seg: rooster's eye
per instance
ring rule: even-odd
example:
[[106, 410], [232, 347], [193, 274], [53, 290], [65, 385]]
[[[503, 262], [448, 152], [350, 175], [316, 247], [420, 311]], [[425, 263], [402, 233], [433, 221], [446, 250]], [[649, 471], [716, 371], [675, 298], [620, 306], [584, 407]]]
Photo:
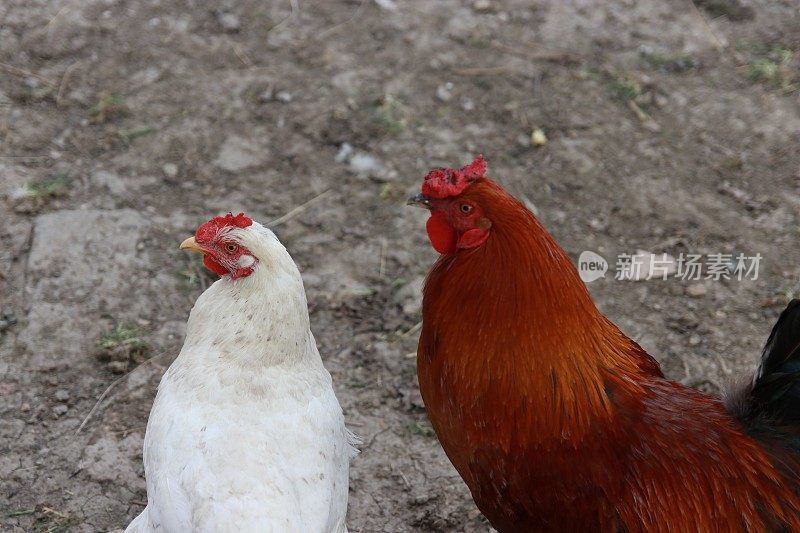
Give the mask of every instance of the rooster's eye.
[[461, 204], [460, 208], [461, 212], [465, 214], [469, 213], [472, 209], [472, 206], [468, 204]]
[[227, 252], [232, 254], [233, 253], [237, 250], [237, 246], [236, 245], [232, 243], [227, 243], [229, 244], [226, 244], [225, 248]]

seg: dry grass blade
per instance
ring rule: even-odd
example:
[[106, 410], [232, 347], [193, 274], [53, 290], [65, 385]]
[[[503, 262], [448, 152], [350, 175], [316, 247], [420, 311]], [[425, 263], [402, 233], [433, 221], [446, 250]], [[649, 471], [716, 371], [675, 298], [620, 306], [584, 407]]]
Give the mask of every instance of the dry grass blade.
[[492, 42], [491, 46], [497, 49], [519, 56], [534, 60], [538, 60], [566, 64], [575, 64], [581, 61], [580, 57], [567, 51], [559, 50], [538, 49], [532, 46], [531, 49], [514, 47], [497, 42]]
[[327, 196], [331, 193], [331, 189], [326, 189], [326, 190], [304, 203], [294, 208], [282, 216], [267, 223], [267, 227], [273, 227], [286, 222], [304, 211], [309, 207]]
[[694, 13], [701, 21], [706, 31], [717, 48], [717, 49], [729, 52], [738, 65], [744, 65], [746, 62], [745, 58], [734, 49], [729, 46], [727, 42], [722, 40], [717, 34], [699, 8], [696, 4], [694, 0], [688, 0], [691, 9]]
[[50, 32], [52, 28], [57, 20], [67, 8], [67, 6], [62, 6], [56, 13], [48, 22], [44, 27], [44, 31], [49, 32]]
[[323, 40], [342, 28], [347, 25], [351, 23], [359, 17], [364, 8], [366, 4], [366, 0], [361, 0], [361, 2], [351, 17], [342, 22], [335, 25], [319, 33], [316, 40]]
[[422, 326], [422, 321], [420, 321], [405, 332], [401, 334], [400, 333], [400, 338], [406, 338], [420, 330]]
[[276, 29], [283, 25], [292, 19], [296, 17], [299, 12], [300, 7], [299, 6], [298, 0], [289, 0], [290, 5], [291, 9], [291, 13], [287, 16], [268, 29], [267, 33], [271, 32]]
[[54, 515], [64, 519], [69, 518], [69, 515], [65, 513], [56, 510], [49, 507], [42, 507], [42, 511], [45, 513]]
[[170, 352], [163, 352], [144, 361], [131, 370], [115, 380], [108, 386], [100, 396], [90, 411], [76, 430], [75, 435], [79, 434], [97, 410], [103, 401], [116, 386], [136, 371], [149, 363], [164, 356]]
[[45, 77], [27, 70], [4, 63], [0, 63], [0, 70], [4, 71], [13, 76], [21, 78], [34, 78], [51, 87], [55, 87], [56, 84], [51, 80]]
[[60, 82], [56, 96], [56, 102], [57, 106], [61, 106], [63, 102], [63, 98], [68, 84], [71, 76], [74, 70], [80, 65], [80, 61], [76, 61], [66, 68]]

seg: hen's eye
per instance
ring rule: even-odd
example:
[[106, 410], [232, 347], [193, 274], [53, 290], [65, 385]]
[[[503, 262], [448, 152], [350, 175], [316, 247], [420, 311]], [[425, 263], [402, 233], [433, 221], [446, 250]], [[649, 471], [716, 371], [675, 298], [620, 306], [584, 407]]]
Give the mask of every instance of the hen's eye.
[[226, 244], [225, 248], [228, 253], [233, 253], [237, 250], [237, 246], [236, 245], [232, 243], [227, 243], [229, 244]]
[[461, 212], [465, 214], [471, 212], [472, 208], [472, 206], [468, 204], [461, 204], [460, 208]]

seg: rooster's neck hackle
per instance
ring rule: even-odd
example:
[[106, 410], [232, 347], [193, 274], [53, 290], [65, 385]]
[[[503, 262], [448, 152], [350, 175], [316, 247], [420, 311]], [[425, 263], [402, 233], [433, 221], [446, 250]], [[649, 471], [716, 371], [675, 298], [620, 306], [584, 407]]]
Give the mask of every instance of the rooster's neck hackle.
[[[430, 361], [431, 367], [465, 376], [476, 383], [463, 382], [461, 386], [476, 394], [505, 389], [517, 390], [535, 403], [534, 411], [525, 415], [537, 418], [537, 424], [558, 434], [568, 426], [572, 432], [589, 432], [597, 421], [611, 416], [609, 387], [616, 388], [633, 381], [626, 379], [655, 369], [651, 359], [634, 343], [628, 339], [598, 311], [570, 259], [534, 216], [519, 202], [490, 180], [482, 179], [470, 187], [470, 198], [479, 202], [492, 222], [491, 236], [483, 246], [442, 257], [432, 271], [426, 284], [425, 318], [422, 342], [432, 344], [426, 354], [446, 361]], [[458, 352], [439, 353], [435, 345], [462, 346]], [[497, 411], [510, 418], [514, 416], [513, 408]]]

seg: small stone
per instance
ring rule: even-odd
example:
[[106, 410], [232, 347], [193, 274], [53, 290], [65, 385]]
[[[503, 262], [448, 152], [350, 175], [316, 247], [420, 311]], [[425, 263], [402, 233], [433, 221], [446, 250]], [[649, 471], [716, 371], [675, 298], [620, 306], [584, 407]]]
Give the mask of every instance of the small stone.
[[389, 11], [397, 11], [397, 6], [395, 0], [374, 0], [376, 5], [382, 9]]
[[20, 186], [12, 190], [7, 196], [14, 211], [21, 214], [28, 214], [35, 213], [41, 202], [39, 198], [31, 194], [27, 187]]
[[531, 143], [534, 147], [538, 147], [542, 146], [546, 144], [548, 140], [544, 131], [539, 128], [537, 128], [532, 131], [531, 136]]
[[374, 178], [381, 178], [386, 176], [386, 168], [382, 162], [373, 155], [365, 153], [354, 153], [350, 159], [350, 167], [353, 172], [359, 175]]
[[25, 402], [26, 403], [21, 404], [20, 409], [21, 412], [26, 413], [30, 411], [31, 410], [31, 406], [29, 403]]
[[258, 97], [261, 103], [272, 101], [274, 98], [274, 91], [272, 87], [269, 87], [261, 92]]
[[335, 155], [335, 160], [337, 163], [341, 163], [349, 161], [354, 152], [352, 145], [346, 142], [341, 145], [339, 150], [336, 156]]
[[701, 339], [699, 335], [694, 334], [690, 336], [689, 340], [689, 344], [692, 346], [696, 346], [700, 344], [701, 343]]
[[143, 70], [135, 73], [130, 77], [131, 84], [144, 86], [149, 85], [157, 81], [161, 75], [161, 71], [155, 66], [151, 66]]
[[437, 99], [443, 102], [447, 102], [451, 100], [452, 96], [453, 82], [448, 82], [444, 84], [437, 87], [436, 94]]
[[60, 404], [53, 407], [52, 411], [55, 417], [57, 418], [62, 416], [68, 412], [68, 408], [65, 404]]
[[291, 93], [287, 91], [279, 91], [275, 96], [277, 100], [282, 102], [284, 103], [288, 103], [292, 101], [293, 97]]
[[700, 283], [695, 283], [688, 286], [685, 291], [687, 295], [691, 297], [698, 298], [705, 296], [707, 293], [707, 289], [705, 285]]
[[167, 163], [162, 166], [162, 170], [165, 176], [171, 179], [176, 177], [178, 173], [178, 166], [173, 163]]
[[488, 13], [494, 11], [494, 6], [490, 0], [475, 0], [472, 5], [474, 11], [480, 13]]
[[127, 190], [126, 182], [118, 175], [114, 173], [102, 170], [101, 170], [94, 173], [94, 182], [107, 188], [107, 189], [112, 195], [117, 196], [123, 195]]
[[600, 219], [596, 218], [592, 218], [589, 222], [590, 227], [591, 227], [595, 230], [600, 231], [604, 231], [608, 228], [608, 223]]
[[60, 389], [55, 392], [55, 398], [60, 402], [66, 402], [70, 397], [70, 395], [68, 391], [64, 389]]
[[229, 33], [234, 33], [239, 31], [241, 27], [241, 23], [239, 17], [233, 13], [226, 12], [218, 14], [218, 21], [223, 30]]
[[473, 100], [469, 99], [464, 99], [462, 102], [461, 106], [464, 111], [471, 111], [475, 109], [475, 104]]
[[133, 431], [120, 441], [111, 436], [100, 437], [96, 442], [85, 447], [81, 459], [77, 465], [89, 479], [101, 482], [112, 482], [118, 486], [138, 486], [137, 482], [140, 478], [137, 472], [136, 462], [130, 460], [140, 452], [142, 444], [142, 437], [139, 432]]
[[238, 172], [250, 167], [262, 164], [269, 158], [269, 153], [267, 148], [257, 143], [250, 139], [236, 135], [230, 135], [224, 142], [214, 163], [217, 167], [229, 172]]
[[5, 331], [16, 324], [17, 324], [17, 320], [16, 315], [12, 312], [4, 312], [0, 314], [0, 333]]

